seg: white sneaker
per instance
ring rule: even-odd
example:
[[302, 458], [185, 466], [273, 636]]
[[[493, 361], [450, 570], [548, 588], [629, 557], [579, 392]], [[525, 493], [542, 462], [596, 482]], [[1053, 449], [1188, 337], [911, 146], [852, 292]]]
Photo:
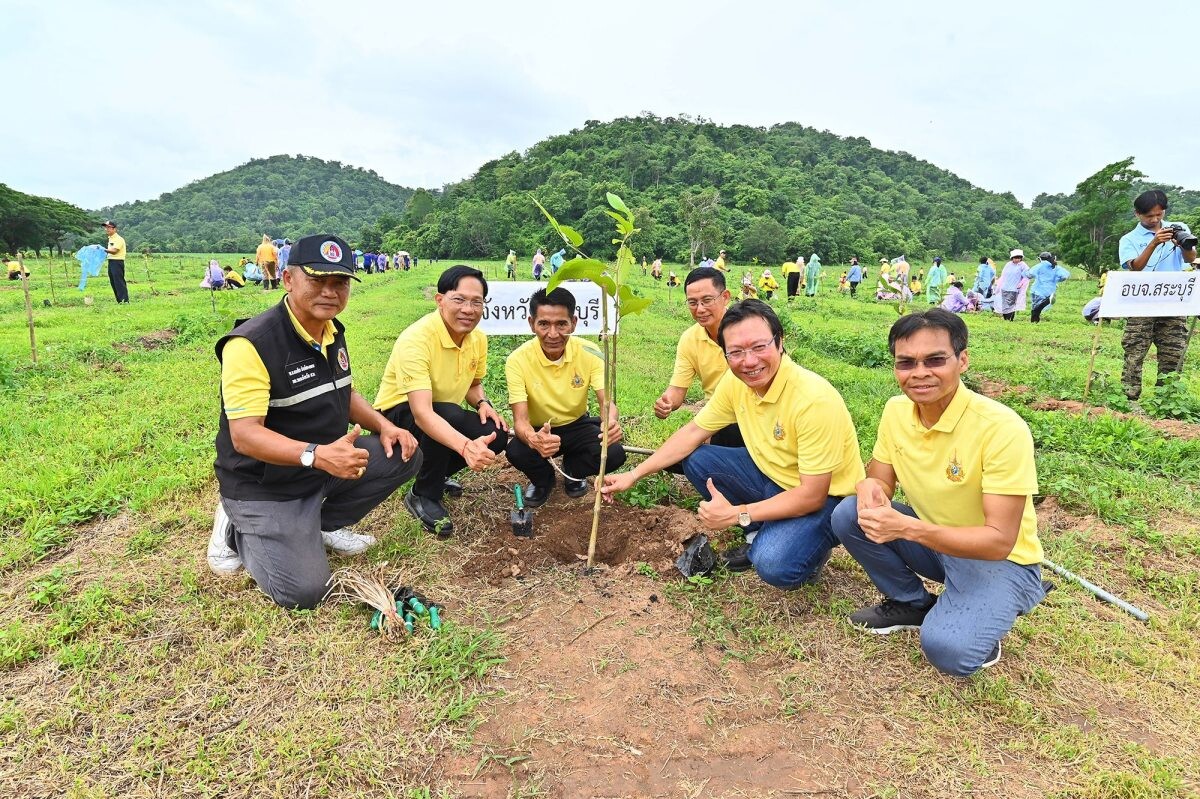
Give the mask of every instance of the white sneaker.
[[227, 545], [226, 533], [231, 524], [221, 502], [218, 501], [214, 523], [207, 551], [207, 559], [210, 570], [215, 574], [222, 576], [233, 575], [242, 568], [243, 564], [239, 554]]
[[354, 555], [362, 553], [378, 542], [373, 536], [355, 533], [348, 528], [343, 527], [332, 531], [322, 531], [321, 535], [324, 546], [335, 553], [342, 555]]
[[994, 666], [1001, 658], [1001, 644], [998, 640], [994, 649], [985, 662], [981, 664], [980, 669], [985, 669]]

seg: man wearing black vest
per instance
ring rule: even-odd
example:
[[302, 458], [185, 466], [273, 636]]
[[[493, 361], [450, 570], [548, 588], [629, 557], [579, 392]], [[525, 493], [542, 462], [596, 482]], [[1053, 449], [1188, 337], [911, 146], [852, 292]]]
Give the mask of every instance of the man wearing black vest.
[[[294, 244], [282, 285], [288, 294], [277, 306], [239, 324], [215, 345], [222, 367], [222, 410], [217, 438], [215, 468], [221, 494], [208, 551], [208, 564], [216, 574], [232, 574], [244, 565], [261, 589], [280, 606], [311, 609], [322, 600], [330, 574], [325, 548], [340, 554], [358, 554], [376, 541], [348, 530], [416, 473], [422, 460], [415, 438], [380, 415], [354, 390], [343, 325], [335, 318], [347, 305], [354, 268], [351, 248], [335, 235], [303, 237]], [[362, 436], [363, 428], [378, 435]]]

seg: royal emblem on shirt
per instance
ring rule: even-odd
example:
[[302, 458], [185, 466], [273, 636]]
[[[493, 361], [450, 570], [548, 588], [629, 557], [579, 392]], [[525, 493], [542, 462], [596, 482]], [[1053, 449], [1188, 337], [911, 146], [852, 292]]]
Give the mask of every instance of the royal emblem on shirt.
[[946, 468], [946, 476], [948, 480], [955, 483], [960, 482], [965, 478], [961, 464], [957, 460], [957, 453], [955, 452]]
[[337, 361], [341, 370], [345, 371], [349, 370], [349, 363], [347, 350], [343, 347], [337, 351]]
[[775, 440], [780, 441], [784, 440], [784, 431], [779, 421], [776, 421], [774, 428], [773, 433]]
[[583, 380], [581, 376], [577, 373], [572, 377], [571, 384], [573, 388], [578, 388], [583, 386]]

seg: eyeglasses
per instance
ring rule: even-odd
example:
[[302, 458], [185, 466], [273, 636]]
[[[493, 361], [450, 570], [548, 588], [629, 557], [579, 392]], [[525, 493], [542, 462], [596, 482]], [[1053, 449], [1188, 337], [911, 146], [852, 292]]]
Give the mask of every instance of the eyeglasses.
[[927, 357], [923, 359], [905, 358], [897, 358], [894, 363], [894, 367], [896, 371], [911, 371], [915, 369], [918, 364], [923, 364], [925, 368], [932, 369], [940, 368], [946, 365], [952, 356], [940, 355]]
[[734, 350], [725, 352], [725, 356], [729, 362], [739, 362], [745, 359], [748, 354], [752, 354], [756, 357], [762, 357], [770, 349], [776, 346], [778, 342], [778, 337], [774, 337], [769, 341], [753, 345], [745, 349]]
[[710, 295], [697, 299], [689, 299], [685, 302], [689, 308], [695, 310], [698, 306], [706, 309], [712, 307], [718, 300], [720, 296], [714, 295]]
[[447, 298], [448, 300], [455, 308], [460, 309], [467, 306], [474, 310], [482, 310], [485, 303], [482, 299], [469, 300], [459, 295], [454, 295]]

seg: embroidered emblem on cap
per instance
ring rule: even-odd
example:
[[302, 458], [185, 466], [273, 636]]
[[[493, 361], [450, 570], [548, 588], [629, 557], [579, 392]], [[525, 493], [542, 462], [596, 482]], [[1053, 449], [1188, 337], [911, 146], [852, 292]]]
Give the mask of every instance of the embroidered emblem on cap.
[[349, 366], [348, 355], [346, 350], [344, 347], [338, 349], [337, 356], [338, 364], [343, 371], [349, 371]]
[[333, 241], [326, 241], [320, 245], [320, 253], [325, 260], [335, 263], [340, 262], [342, 258], [342, 251], [340, 245]]

